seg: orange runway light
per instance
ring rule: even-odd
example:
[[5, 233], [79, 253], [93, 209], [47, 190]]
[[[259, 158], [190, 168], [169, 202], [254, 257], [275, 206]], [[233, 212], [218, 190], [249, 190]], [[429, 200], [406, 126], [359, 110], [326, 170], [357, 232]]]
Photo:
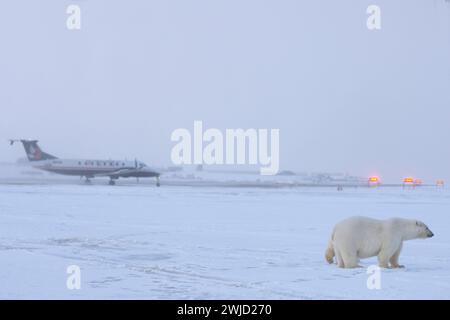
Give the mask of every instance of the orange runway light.
[[376, 183], [380, 182], [379, 181], [379, 178], [375, 176], [371, 176], [373, 177], [369, 177], [369, 182]]
[[420, 179], [416, 179], [414, 182], [415, 185], [422, 185], [423, 183], [424, 182]]
[[414, 178], [410, 177], [406, 177], [408, 178], [404, 178], [403, 183], [408, 184], [413, 184], [414, 182]]
[[440, 187], [444, 186], [445, 183], [444, 180], [437, 180], [436, 185]]
[[371, 187], [378, 187], [380, 184], [380, 180], [378, 176], [370, 176], [368, 179], [368, 186]]

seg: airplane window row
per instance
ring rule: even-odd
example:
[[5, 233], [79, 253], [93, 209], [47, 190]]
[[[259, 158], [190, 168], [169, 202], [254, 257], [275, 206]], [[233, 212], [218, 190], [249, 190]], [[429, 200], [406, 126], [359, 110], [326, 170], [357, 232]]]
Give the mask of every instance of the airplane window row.
[[[123, 161], [122, 163], [118, 162], [112, 162], [94, 161], [86, 161], [85, 160], [84, 165], [89, 166], [87, 165], [94, 166], [94, 165], [101, 166], [125, 166], [125, 164]], [[77, 163], [80, 165], [84, 164], [80, 161]]]

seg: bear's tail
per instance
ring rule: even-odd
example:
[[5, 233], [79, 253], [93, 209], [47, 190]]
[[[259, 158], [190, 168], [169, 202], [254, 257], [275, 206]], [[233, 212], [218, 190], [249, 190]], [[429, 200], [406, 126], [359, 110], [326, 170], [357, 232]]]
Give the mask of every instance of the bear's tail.
[[[332, 236], [329, 241], [328, 244], [325, 254], [325, 258], [328, 263], [331, 264], [334, 262], [334, 259], [333, 259], [335, 255], [333, 241], [333, 236]], [[333, 233], [334, 235], [334, 232]]]

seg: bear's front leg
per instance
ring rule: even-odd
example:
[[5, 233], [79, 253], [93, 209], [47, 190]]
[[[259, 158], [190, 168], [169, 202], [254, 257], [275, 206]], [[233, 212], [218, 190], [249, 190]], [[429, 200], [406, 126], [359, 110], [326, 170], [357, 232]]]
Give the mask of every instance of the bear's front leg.
[[390, 259], [391, 268], [404, 268], [404, 266], [399, 264], [398, 262], [400, 253], [402, 248], [402, 245], [400, 245], [400, 247], [398, 249]]
[[380, 268], [390, 268], [389, 263], [389, 257], [382, 249], [378, 255], [378, 264]]

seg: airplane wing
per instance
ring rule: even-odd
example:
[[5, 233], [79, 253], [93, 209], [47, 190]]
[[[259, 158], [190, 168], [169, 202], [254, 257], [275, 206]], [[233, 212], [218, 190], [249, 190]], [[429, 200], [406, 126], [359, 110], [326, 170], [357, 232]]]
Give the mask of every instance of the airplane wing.
[[117, 177], [117, 178], [121, 177], [122, 174], [125, 174], [131, 171], [136, 169], [120, 169], [118, 170], [105, 173], [103, 173], [95, 174], [96, 177]]
[[159, 177], [159, 173], [153, 170], [146, 168], [128, 168], [126, 169], [121, 169], [107, 173], [95, 174], [96, 177], [109, 177], [112, 179], [124, 178], [133, 177], [139, 178], [142, 177]]

